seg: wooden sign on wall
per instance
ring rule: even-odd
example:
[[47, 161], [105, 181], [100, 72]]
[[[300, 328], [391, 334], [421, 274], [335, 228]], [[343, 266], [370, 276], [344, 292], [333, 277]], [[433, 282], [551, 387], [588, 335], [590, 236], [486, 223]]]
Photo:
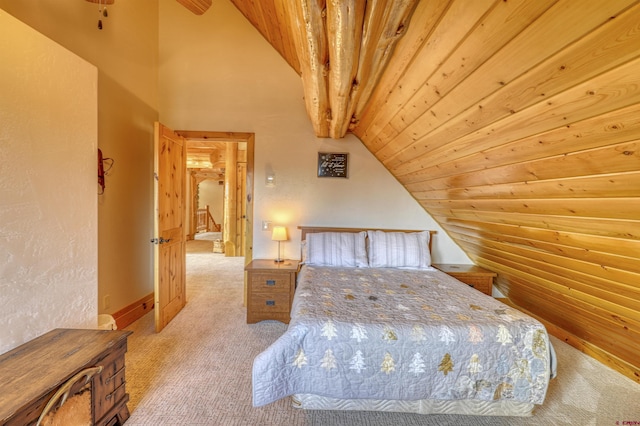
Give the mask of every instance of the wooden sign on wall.
[[326, 153], [318, 152], [318, 177], [333, 177], [348, 178], [348, 153]]

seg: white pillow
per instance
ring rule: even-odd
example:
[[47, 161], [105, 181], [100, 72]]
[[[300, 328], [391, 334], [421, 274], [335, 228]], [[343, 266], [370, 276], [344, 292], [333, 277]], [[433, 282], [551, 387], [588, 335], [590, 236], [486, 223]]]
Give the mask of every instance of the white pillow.
[[372, 231], [368, 231], [369, 243], [369, 267], [392, 267], [407, 268], [428, 269], [431, 265], [431, 258], [429, 248], [429, 243], [430, 235], [429, 231], [411, 233], [397, 232]]
[[311, 233], [306, 235], [306, 263], [310, 265], [323, 266], [350, 267], [369, 267], [368, 262], [365, 243], [366, 232], [362, 231], [357, 233], [345, 232], [333, 232]]

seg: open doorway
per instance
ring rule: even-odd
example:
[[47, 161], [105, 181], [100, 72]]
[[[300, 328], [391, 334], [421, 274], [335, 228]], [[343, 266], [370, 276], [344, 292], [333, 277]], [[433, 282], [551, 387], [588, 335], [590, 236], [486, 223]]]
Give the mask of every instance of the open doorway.
[[228, 257], [243, 257], [249, 261], [252, 257], [252, 238], [253, 206], [252, 202], [253, 184], [253, 167], [254, 135], [250, 133], [190, 131], [177, 131], [187, 142], [187, 168], [188, 172], [187, 187], [187, 240], [200, 239], [212, 239], [212, 249]]

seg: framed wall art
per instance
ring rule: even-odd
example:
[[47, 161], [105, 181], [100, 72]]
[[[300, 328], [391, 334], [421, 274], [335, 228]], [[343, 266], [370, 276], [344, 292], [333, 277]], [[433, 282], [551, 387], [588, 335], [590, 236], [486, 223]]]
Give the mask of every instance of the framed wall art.
[[348, 178], [348, 153], [328, 153], [318, 152], [318, 160], [317, 177], [329, 177]]

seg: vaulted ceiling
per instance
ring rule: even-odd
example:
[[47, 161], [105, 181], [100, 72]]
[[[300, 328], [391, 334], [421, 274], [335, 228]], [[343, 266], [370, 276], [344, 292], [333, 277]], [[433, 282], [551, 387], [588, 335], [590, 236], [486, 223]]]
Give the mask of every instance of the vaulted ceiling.
[[240, 11], [302, 77], [308, 114], [318, 136], [342, 137], [343, 130], [353, 132], [476, 263], [498, 273], [496, 285], [512, 302], [541, 318], [552, 333], [640, 382], [640, 139], [640, 2], [627, 0], [426, 0], [417, 1], [231, 0]]

